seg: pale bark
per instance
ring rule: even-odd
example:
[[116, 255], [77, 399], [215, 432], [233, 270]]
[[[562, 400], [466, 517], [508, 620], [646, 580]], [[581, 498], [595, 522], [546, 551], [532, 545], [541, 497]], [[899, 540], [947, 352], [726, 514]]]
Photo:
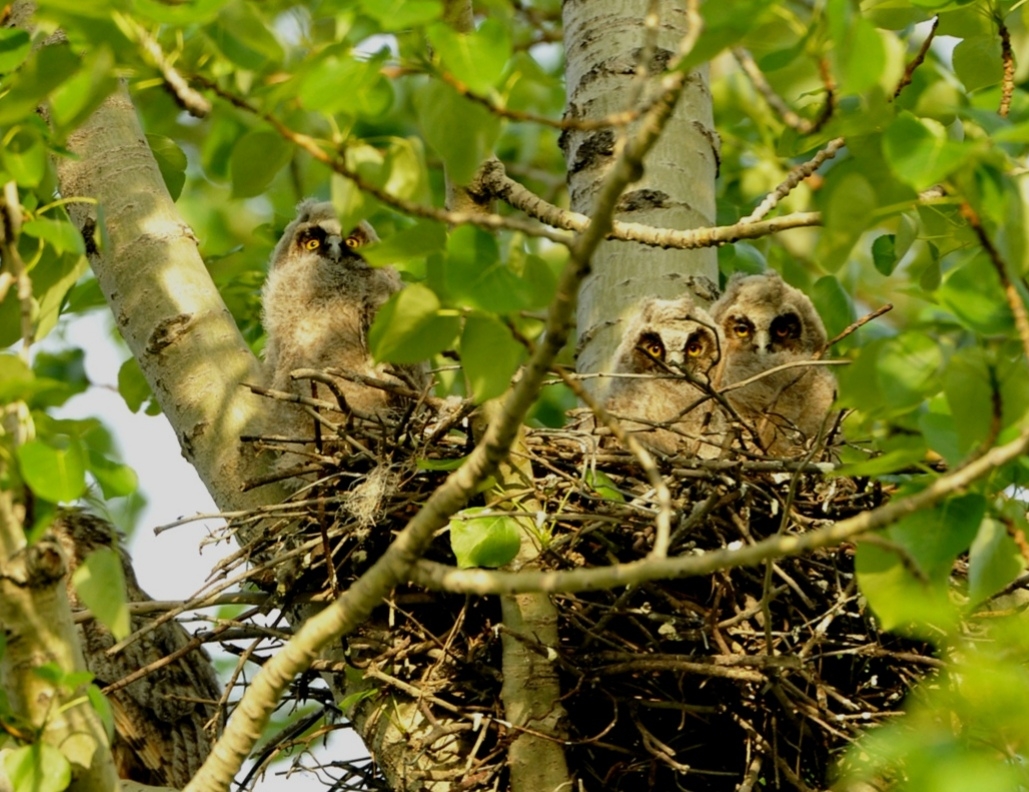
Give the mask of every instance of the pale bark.
[[98, 716], [86, 699], [84, 685], [72, 690], [63, 689], [36, 672], [40, 667], [53, 663], [64, 673], [87, 670], [71, 615], [64, 579], [67, 569], [64, 557], [56, 543], [44, 539], [30, 546], [26, 543], [25, 531], [11, 492], [0, 492], [0, 624], [6, 639], [6, 647], [0, 655], [0, 687], [6, 692], [11, 711], [24, 719], [24, 723], [40, 730], [42, 739], [62, 752], [72, 765], [72, 792], [97, 792], [116, 789], [118, 782], [107, 736]]
[[[595, 120], [626, 109], [626, 98], [638, 94], [635, 71], [640, 60], [650, 73], [660, 73], [689, 31], [685, 0], [655, 3], [644, 0], [566, 0], [563, 6], [566, 51], [567, 118]], [[718, 164], [718, 137], [714, 128], [706, 67], [691, 72], [680, 100], [661, 137], [646, 158], [642, 177], [623, 195], [615, 219], [662, 228], [689, 229], [715, 225], [715, 180]], [[606, 241], [593, 257], [593, 268], [580, 293], [578, 312], [578, 371], [591, 372], [610, 370], [611, 359], [618, 342], [621, 323], [641, 298], [654, 295], [667, 297], [685, 291], [687, 275], [717, 278], [716, 250], [664, 250], [621, 241]], [[621, 134], [616, 128], [586, 131], [570, 130], [563, 137], [572, 210], [591, 215], [601, 181], [617, 152]], [[659, 20], [650, 42], [643, 22], [651, 5], [658, 6]], [[636, 106], [648, 96], [644, 91]]]
[[78, 156], [59, 161], [58, 171], [62, 194], [67, 198], [79, 196], [95, 198], [103, 212], [87, 202], [69, 205], [73, 220], [88, 233], [102, 217], [111, 248], [91, 257], [91, 264], [121, 332], [175, 432], [186, 459], [192, 463], [217, 504], [224, 509], [248, 508], [267, 502], [278, 493], [272, 487], [242, 494], [239, 483], [263, 470], [264, 462], [242, 451], [239, 437], [253, 429], [253, 421], [267, 407], [242, 384], [259, 381], [260, 367], [220, 297], [199, 254], [195, 237], [177, 212], [152, 155], [127, 92], [123, 88], [110, 97], [94, 115], [68, 139], [68, 148]]

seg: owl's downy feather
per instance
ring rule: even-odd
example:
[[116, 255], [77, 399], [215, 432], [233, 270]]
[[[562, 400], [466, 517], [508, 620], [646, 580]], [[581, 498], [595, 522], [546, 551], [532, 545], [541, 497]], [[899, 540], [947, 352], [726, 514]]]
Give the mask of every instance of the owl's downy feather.
[[614, 374], [605, 402], [607, 410], [623, 421], [623, 427], [632, 432], [646, 446], [665, 453], [682, 453], [710, 457], [718, 454], [725, 419], [704, 390], [704, 385], [717, 385], [724, 343], [713, 319], [687, 295], [673, 300], [650, 298], [642, 302], [630, 320], [615, 355]]
[[[827, 337], [823, 323], [810, 300], [804, 293], [785, 283], [777, 272], [772, 271], [756, 275], [736, 274], [731, 278], [723, 295], [711, 308], [711, 314], [723, 332], [726, 342], [726, 358], [721, 386], [737, 383], [780, 365], [813, 358], [825, 345]], [[836, 385], [834, 376], [826, 367], [804, 366], [773, 373], [738, 389], [726, 391], [726, 397], [745, 422], [758, 433], [765, 450], [772, 455], [789, 456], [803, 453], [806, 444], [817, 436], [835, 399]]]
[[[115, 723], [112, 751], [120, 777], [146, 784], [183, 788], [193, 776], [209, 754], [213, 740], [205, 728], [217, 713], [216, 704], [222, 692], [208, 654], [199, 647], [109, 695]], [[117, 643], [110, 630], [93, 618], [78, 625], [86, 666], [95, 676], [95, 684], [102, 688], [185, 647], [192, 638], [176, 620], [165, 622], [112, 656], [106, 651]], [[63, 510], [51, 529], [68, 557], [70, 573], [74, 572], [92, 552], [106, 547], [118, 552], [125, 579], [127, 600], [135, 603], [152, 599], [139, 587], [128, 555], [120, 545], [118, 533], [109, 522], [81, 510]], [[82, 607], [69, 575], [68, 594], [74, 610]], [[131, 625], [133, 632], [143, 627], [151, 617], [133, 615]], [[209, 724], [217, 731], [218, 722]]]
[[[396, 367], [373, 361], [366, 336], [377, 311], [402, 285], [399, 275], [392, 267], [373, 267], [359, 254], [362, 246], [379, 240], [371, 226], [364, 221], [344, 236], [332, 203], [307, 200], [299, 205], [297, 217], [288, 225], [274, 250], [262, 295], [262, 322], [267, 334], [265, 357], [268, 384], [275, 389], [310, 397], [310, 383], [294, 381], [289, 374], [298, 368], [335, 369], [419, 388], [424, 387], [428, 379], [423, 366]], [[369, 419], [383, 415], [398, 402], [395, 396], [381, 389], [339, 378], [335, 382], [350, 412]], [[296, 405], [278, 403], [269, 421], [271, 433], [298, 438], [314, 438], [313, 419]], [[324, 385], [317, 385], [316, 397], [335, 404], [336, 396]], [[337, 421], [344, 417], [340, 412], [325, 417]]]

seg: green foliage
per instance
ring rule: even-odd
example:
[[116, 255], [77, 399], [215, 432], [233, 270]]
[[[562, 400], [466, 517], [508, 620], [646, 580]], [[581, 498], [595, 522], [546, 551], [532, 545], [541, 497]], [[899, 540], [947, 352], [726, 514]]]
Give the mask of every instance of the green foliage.
[[62, 752], [56, 748], [44, 742], [35, 742], [29, 745], [11, 749], [3, 758], [4, 770], [14, 790], [24, 790], [34, 792], [60, 792], [68, 787], [71, 780], [71, 765]]
[[89, 554], [73, 575], [73, 582], [82, 601], [99, 621], [111, 630], [116, 639], [121, 640], [130, 633], [130, 617], [125, 595], [125, 582], [119, 552], [109, 547], [102, 547]]
[[450, 543], [460, 568], [476, 567], [498, 568], [512, 561], [520, 549], [523, 532], [523, 519], [494, 514], [487, 508], [474, 507], [459, 511], [449, 523]]
[[[32, 341], [46, 336], [59, 319], [103, 304], [96, 280], [84, 280], [86, 247], [110, 250], [101, 222], [87, 241], [56, 203], [53, 163], [71, 134], [125, 77], [166, 185], [195, 234], [214, 281], [253, 349], [263, 345], [258, 296], [270, 251], [300, 198], [331, 198], [347, 227], [369, 218], [384, 241], [362, 251], [372, 266], [396, 265], [408, 286], [379, 310], [368, 339], [377, 360], [418, 363], [443, 352], [460, 359], [464, 372], [440, 378], [480, 402], [503, 395], [541, 330], [540, 314], [553, 299], [566, 250], [510, 231], [494, 232], [406, 215], [341, 172], [398, 199], [426, 206], [444, 206], [444, 177], [467, 183], [485, 158], [496, 154], [519, 181], [560, 206], [568, 203], [558, 129], [509, 119], [484, 104], [558, 119], [566, 109], [560, 52], [552, 42], [561, 12], [558, 2], [476, 4], [476, 29], [460, 34], [444, 24], [439, 0], [354, 0], [314, 3], [201, 0], [196, 2], [40, 0], [40, 35], [60, 26], [69, 43], [36, 49], [25, 31], [0, 30], [0, 179], [16, 182], [26, 211], [19, 248], [31, 279]], [[1029, 151], [1029, 101], [1020, 57], [1009, 115], [1000, 118], [1002, 22], [1017, 54], [1026, 52], [1028, 7], [1011, 0], [896, 0], [874, 3], [839, 0], [810, 4], [750, 0], [700, 4], [704, 27], [684, 66], [700, 64], [738, 44], [750, 51], [769, 84], [801, 120], [790, 125], [725, 57], [710, 84], [721, 145], [717, 222], [733, 224], [832, 139], [844, 135], [846, 146], [778, 202], [771, 215], [820, 210], [823, 225], [720, 247], [720, 273], [775, 268], [810, 294], [831, 336], [888, 301], [895, 309], [835, 346], [840, 404], [852, 411], [844, 423], [843, 471], [909, 492], [926, 487], [939, 460], [954, 468], [1029, 426], [1029, 371], [996, 259], [982, 245], [986, 235], [1018, 298], [1026, 300], [1027, 251], [1023, 164]], [[1022, 500], [1028, 466], [1015, 462], [929, 511], [909, 516], [858, 548], [858, 583], [881, 623], [956, 646], [957, 624], [1022, 573], [1019, 536], [1027, 531]], [[12, 354], [0, 354], [0, 405], [22, 404], [28, 442], [0, 451], [16, 463], [4, 473], [4, 486], [31, 488], [42, 513], [82, 494], [91, 478], [108, 498], [135, 490], [135, 473], [116, 461], [109, 435], [95, 422], [56, 421], [48, 413], [90, 386], [78, 348], [36, 354], [30, 367]], [[990, 719], [976, 714], [972, 697], [999, 694], [978, 672], [995, 668], [1025, 710], [1025, 679], [1003, 655], [965, 647], [952, 685], [921, 693], [906, 723], [885, 730], [867, 748], [873, 766], [892, 767], [905, 755], [908, 788], [984, 787], [1026, 781], [970, 735], [990, 733]], [[450, 528], [461, 565], [496, 566], [509, 561], [524, 531], [518, 519], [465, 512]], [[185, 80], [214, 103], [208, 118], [187, 118], [140, 40], [151, 37]], [[118, 390], [132, 411], [159, 412], [137, 362], [129, 359], [118, 374]], [[12, 288], [0, 304], [0, 348], [21, 340], [21, 307]], [[567, 391], [550, 387], [539, 397], [533, 420], [556, 425], [573, 401]], [[937, 13], [939, 37], [953, 36], [953, 56], [937, 40], [898, 97], [893, 95]], [[600, 499], [625, 498], [598, 470], [584, 480]], [[970, 728], [957, 736], [934, 713], [947, 711]], [[335, 171], [296, 142], [297, 137], [343, 167]], [[967, 581], [954, 583], [950, 573], [957, 559], [967, 562]], [[116, 577], [114, 566], [97, 560], [96, 581]], [[48, 127], [35, 110], [45, 100], [50, 108]], [[420, 460], [423, 470], [450, 469], [433, 460]], [[1012, 630], [996, 637], [1023, 648]], [[939, 184], [939, 197], [917, 197]]]

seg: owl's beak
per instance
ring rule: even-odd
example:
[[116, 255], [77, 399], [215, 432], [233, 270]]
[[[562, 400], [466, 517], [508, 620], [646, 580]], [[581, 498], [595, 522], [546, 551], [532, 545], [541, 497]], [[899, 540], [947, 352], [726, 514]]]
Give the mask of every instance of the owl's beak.
[[755, 334], [754, 340], [757, 351], [762, 354], [766, 353], [770, 351], [770, 337], [768, 331], [764, 330], [758, 330]]
[[339, 262], [343, 256], [343, 251], [344, 247], [341, 235], [331, 234], [326, 236], [324, 244], [327, 250], [327, 254], [330, 259], [335, 262]]

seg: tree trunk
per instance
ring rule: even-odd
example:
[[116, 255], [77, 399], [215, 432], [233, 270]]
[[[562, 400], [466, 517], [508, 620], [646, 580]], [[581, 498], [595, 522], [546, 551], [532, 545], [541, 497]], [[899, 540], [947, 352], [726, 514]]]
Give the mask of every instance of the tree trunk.
[[[688, 28], [684, 0], [656, 3], [645, 0], [566, 0], [563, 6], [568, 120], [595, 121], [610, 115], [647, 106], [637, 72], [660, 73], [675, 54]], [[718, 138], [713, 123], [706, 67], [693, 71], [662, 137], [647, 156], [643, 175], [623, 196], [615, 218], [619, 220], [681, 230], [715, 224], [715, 181], [718, 165]], [[642, 297], [677, 295], [688, 288], [687, 276], [717, 277], [716, 249], [664, 250], [635, 243], [610, 240], [601, 245], [592, 261], [592, 272], [580, 291], [578, 309], [578, 371], [587, 372], [609, 371], [624, 319]], [[606, 127], [599, 129], [566, 131], [563, 140], [572, 210], [590, 215], [597, 191], [625, 135], [625, 128]], [[650, 6], [659, 6], [659, 17], [650, 25], [645, 21]], [[598, 380], [587, 380], [592, 390]]]

